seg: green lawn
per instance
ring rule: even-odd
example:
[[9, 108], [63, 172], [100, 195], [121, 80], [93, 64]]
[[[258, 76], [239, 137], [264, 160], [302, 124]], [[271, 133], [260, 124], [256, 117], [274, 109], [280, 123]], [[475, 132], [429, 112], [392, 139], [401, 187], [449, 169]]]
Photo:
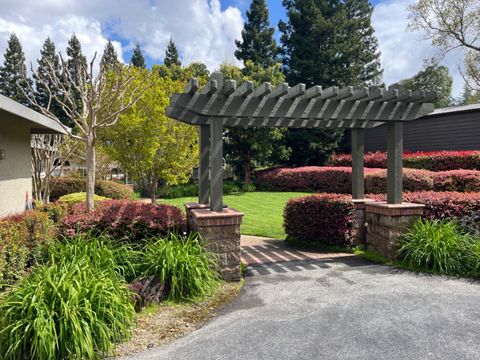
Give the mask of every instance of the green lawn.
[[[230, 207], [242, 212], [245, 214], [241, 228], [241, 234], [261, 236], [283, 239], [285, 235], [283, 228], [283, 212], [286, 202], [292, 198], [308, 195], [308, 193], [290, 192], [250, 192], [224, 196], [224, 203]], [[187, 202], [196, 202], [198, 198], [190, 197], [170, 199], [163, 199], [159, 202], [175, 205], [183, 208], [183, 204]]]

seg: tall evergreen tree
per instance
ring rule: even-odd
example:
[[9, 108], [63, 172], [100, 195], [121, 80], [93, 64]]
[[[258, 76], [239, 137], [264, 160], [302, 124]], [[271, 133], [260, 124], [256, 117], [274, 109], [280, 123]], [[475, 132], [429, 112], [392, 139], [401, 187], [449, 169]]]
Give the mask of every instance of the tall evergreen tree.
[[[74, 33], [72, 34], [67, 47], [66, 51], [68, 58], [67, 63], [67, 67], [68, 71], [73, 83], [74, 83], [78, 86], [82, 87], [82, 81], [84, 81], [83, 73], [87, 68], [87, 62], [86, 58], [83, 54], [80, 42]], [[81, 94], [73, 94], [77, 101], [77, 108], [81, 110], [82, 106]]]
[[25, 63], [25, 56], [20, 42], [17, 36], [13, 33], [12, 33], [8, 42], [8, 45], [4, 55], [4, 65], [0, 69], [0, 93], [14, 100], [27, 106], [31, 105], [24, 93], [29, 94], [31, 86], [31, 80], [27, 78], [27, 69]]
[[242, 31], [242, 41], [238, 40], [235, 41], [237, 48], [235, 55], [237, 59], [245, 61], [249, 60], [256, 64], [266, 67], [274, 65], [277, 61], [278, 49], [274, 36], [274, 28], [270, 27], [269, 18], [269, 12], [265, 0], [253, 0], [248, 11], [246, 12], [247, 20]]
[[117, 53], [111, 41], [109, 40], [104, 49], [104, 51], [102, 56], [101, 63], [105, 66], [109, 67], [113, 67], [118, 66], [120, 62], [119, 62]]
[[179, 60], [179, 56], [178, 51], [174, 42], [172, 38], [170, 38], [169, 43], [167, 47], [166, 54], [164, 61], [164, 64], [168, 67], [177, 66], [181, 66], [181, 61]]
[[[56, 86], [49, 75], [53, 71], [59, 79], [61, 76], [61, 67], [59, 57], [56, 52], [55, 43], [48, 37], [45, 41], [40, 52], [40, 57], [37, 61], [38, 65], [37, 70], [33, 77], [35, 81], [35, 97], [38, 104], [45, 108], [47, 107], [50, 100], [49, 91], [55, 94], [59, 94], [60, 90]], [[51, 108], [52, 113], [56, 115], [66, 126], [72, 127], [73, 123], [67, 117], [59, 103], [52, 99]], [[43, 85], [47, 83], [47, 87]]]
[[[382, 72], [380, 65], [378, 45], [371, 22], [371, 17], [373, 9], [368, 0], [282, 0], [287, 12], [287, 22], [280, 21], [279, 28], [282, 33], [281, 40], [281, 52], [284, 69], [289, 84], [304, 83], [308, 86], [319, 85], [326, 87], [354, 85], [355, 86], [380, 84]], [[285, 138], [286, 144], [292, 151], [288, 165], [321, 165], [341, 142], [343, 131], [331, 129], [293, 129], [288, 131]]]
[[134, 49], [130, 62], [134, 67], [142, 68], [146, 68], [145, 60], [143, 55], [139, 44], [137, 43]]

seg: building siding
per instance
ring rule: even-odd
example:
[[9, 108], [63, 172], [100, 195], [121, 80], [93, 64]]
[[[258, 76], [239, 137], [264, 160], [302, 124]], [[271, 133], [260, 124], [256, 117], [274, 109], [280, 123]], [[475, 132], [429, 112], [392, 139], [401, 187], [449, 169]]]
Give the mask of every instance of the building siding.
[[30, 198], [32, 195], [31, 153], [30, 146], [30, 126], [25, 122], [4, 112], [0, 112], [1, 121], [0, 134], [0, 149], [5, 150], [5, 159], [0, 161], [0, 218], [6, 216], [24, 211], [26, 207], [26, 193]]
[[[404, 134], [404, 151], [411, 151], [462, 150], [480, 150], [480, 110], [466, 112], [458, 113], [451, 113], [426, 117], [413, 121], [405, 123]], [[365, 151], [385, 151], [387, 148], [387, 129], [385, 124], [376, 128], [366, 130], [365, 135]], [[346, 144], [349, 149], [349, 140]]]

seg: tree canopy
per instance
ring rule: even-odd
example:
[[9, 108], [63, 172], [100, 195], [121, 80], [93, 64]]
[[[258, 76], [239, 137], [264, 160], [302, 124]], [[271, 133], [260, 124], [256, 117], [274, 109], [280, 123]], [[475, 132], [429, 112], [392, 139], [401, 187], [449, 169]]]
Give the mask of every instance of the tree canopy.
[[109, 40], [104, 49], [103, 56], [102, 54], [101, 64], [104, 66], [111, 67], [118, 66], [120, 63], [117, 52], [114, 47], [111, 41]]
[[164, 62], [164, 64], [168, 67], [177, 66], [181, 66], [181, 63], [179, 57], [178, 51], [174, 42], [172, 38], [170, 38], [166, 51]]
[[139, 44], [137, 43], [134, 49], [130, 62], [130, 64], [134, 66], [135, 67], [142, 68], [146, 68], [145, 60], [143, 55]]
[[242, 40], [235, 40], [236, 47], [235, 56], [240, 60], [253, 62], [254, 64], [261, 65], [265, 67], [273, 66], [277, 62], [278, 48], [274, 36], [274, 28], [270, 27], [269, 18], [269, 12], [265, 0], [253, 0], [248, 11], [246, 12], [247, 20], [242, 31]]

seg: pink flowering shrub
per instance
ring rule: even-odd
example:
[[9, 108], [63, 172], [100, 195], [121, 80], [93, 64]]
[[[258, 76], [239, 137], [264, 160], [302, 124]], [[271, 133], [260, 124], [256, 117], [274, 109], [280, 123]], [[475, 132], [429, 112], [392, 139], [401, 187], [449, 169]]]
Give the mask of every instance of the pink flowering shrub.
[[446, 171], [434, 173], [434, 191], [448, 191], [471, 192], [480, 192], [480, 170], [449, 170], [451, 171]]
[[314, 244], [326, 246], [337, 245], [350, 245], [352, 240], [353, 205], [350, 196], [337, 194], [318, 194], [314, 195], [293, 199], [288, 202], [284, 210], [284, 226], [287, 237], [287, 241], [306, 244]]
[[71, 236], [77, 233], [91, 231], [95, 233], [101, 233], [110, 235], [115, 238], [120, 238], [127, 237], [131, 240], [141, 240], [146, 237], [153, 235], [164, 235], [170, 232], [181, 231], [184, 227], [184, 221], [183, 216], [179, 208], [168, 205], [154, 205], [138, 201], [124, 200], [106, 200], [96, 204], [95, 210], [91, 212], [86, 212], [86, 203], [80, 203], [73, 205], [70, 211], [70, 215], [65, 216], [62, 220], [61, 228], [64, 234]]

